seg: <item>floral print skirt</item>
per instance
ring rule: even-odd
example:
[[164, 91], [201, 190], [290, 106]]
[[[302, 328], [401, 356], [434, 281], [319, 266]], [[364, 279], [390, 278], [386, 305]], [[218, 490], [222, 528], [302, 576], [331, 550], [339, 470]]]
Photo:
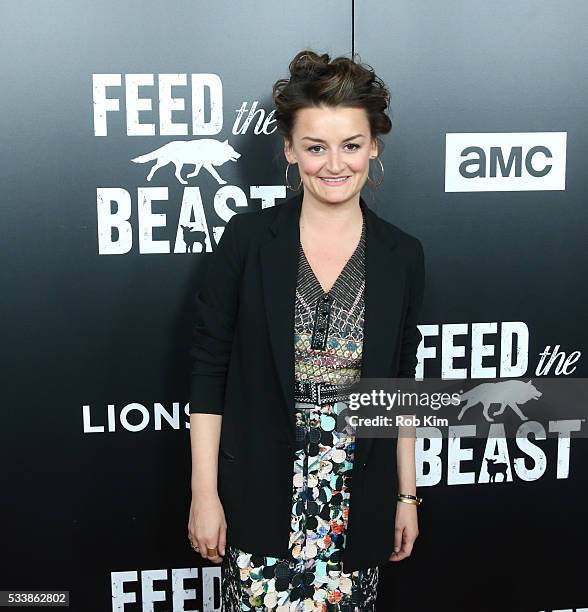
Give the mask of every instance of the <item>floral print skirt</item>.
[[354, 433], [336, 431], [337, 417], [348, 406], [342, 401], [324, 405], [296, 402], [296, 452], [293, 467], [291, 524], [289, 549], [291, 553], [287, 559], [252, 554], [227, 544], [225, 557], [221, 566], [223, 612], [249, 611], [296, 612], [371, 612], [376, 610], [378, 566], [348, 573], [342, 571], [341, 557], [345, 546], [347, 525], [351, 494], [351, 480], [355, 443]]

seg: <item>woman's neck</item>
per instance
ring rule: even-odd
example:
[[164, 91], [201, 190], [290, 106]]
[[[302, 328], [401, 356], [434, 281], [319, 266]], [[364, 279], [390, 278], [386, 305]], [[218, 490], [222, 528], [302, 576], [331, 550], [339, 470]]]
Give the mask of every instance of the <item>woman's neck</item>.
[[363, 217], [358, 194], [353, 199], [343, 202], [321, 202], [305, 194], [302, 203], [300, 217], [300, 230], [311, 230], [313, 234], [327, 234], [340, 233], [344, 236], [350, 233], [356, 233], [358, 227], [361, 228]]

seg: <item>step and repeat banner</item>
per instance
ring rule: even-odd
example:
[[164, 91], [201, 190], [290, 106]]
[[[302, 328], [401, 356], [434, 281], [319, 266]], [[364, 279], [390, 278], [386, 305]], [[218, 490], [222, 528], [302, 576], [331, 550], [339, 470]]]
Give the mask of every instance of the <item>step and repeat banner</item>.
[[[194, 298], [227, 221], [234, 214], [279, 205], [291, 194], [284, 184], [285, 159], [273, 116], [271, 84], [288, 74], [288, 62], [303, 47], [348, 57], [355, 51], [391, 88], [393, 130], [385, 139], [385, 183], [375, 191], [366, 186], [365, 199], [378, 214], [422, 240], [426, 261], [426, 294], [420, 323], [419, 376], [451, 378], [586, 377], [587, 227], [585, 153], [587, 149], [588, 49], [584, 30], [588, 7], [582, 0], [498, 2], [374, 0], [231, 3], [226, 1], [24, 2], [2, 3], [0, 47], [3, 68], [1, 112], [4, 381], [8, 392], [3, 406], [2, 591], [69, 591], [69, 608], [80, 612], [220, 610], [220, 569], [193, 552], [186, 537], [190, 501], [189, 356]], [[588, 454], [585, 422], [544, 422], [530, 414], [547, 431], [559, 427], [560, 436], [502, 443], [479, 434], [455, 443], [420, 430], [416, 455], [420, 534], [411, 557], [380, 570], [380, 610], [541, 611], [588, 609], [585, 570]]]

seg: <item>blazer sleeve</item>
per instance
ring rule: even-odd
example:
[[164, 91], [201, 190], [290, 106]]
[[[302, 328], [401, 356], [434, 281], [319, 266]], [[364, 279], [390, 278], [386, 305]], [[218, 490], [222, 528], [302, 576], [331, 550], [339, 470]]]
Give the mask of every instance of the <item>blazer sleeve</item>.
[[424, 267], [424, 254], [421, 242], [416, 238], [416, 247], [409, 274], [409, 303], [402, 336], [398, 378], [414, 378], [416, 373], [417, 358], [416, 353], [423, 336], [417, 326], [423, 301], [425, 272]]
[[230, 219], [214, 252], [203, 282], [195, 297], [195, 316], [190, 347], [191, 366], [190, 403], [190, 413], [223, 414], [226, 377], [231, 351], [238, 305], [241, 264], [236, 231], [236, 218], [240, 214], [235, 214]]

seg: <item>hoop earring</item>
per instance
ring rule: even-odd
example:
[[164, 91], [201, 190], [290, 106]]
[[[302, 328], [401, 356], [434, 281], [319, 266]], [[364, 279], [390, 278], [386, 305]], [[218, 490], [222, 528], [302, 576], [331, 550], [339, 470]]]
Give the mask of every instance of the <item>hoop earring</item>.
[[289, 167], [292, 165], [289, 161], [285, 172], [285, 181], [287, 188], [292, 190], [293, 191], [298, 191], [302, 185], [302, 179], [301, 177], [300, 182], [297, 188], [295, 189], [289, 185], [288, 174]]
[[378, 155], [376, 158], [380, 165], [381, 169], [381, 178], [379, 182], [375, 183], [369, 176], [369, 169], [368, 171], [368, 175], [367, 179], [370, 184], [377, 188], [377, 187], [383, 183], [384, 179], [384, 167]]

